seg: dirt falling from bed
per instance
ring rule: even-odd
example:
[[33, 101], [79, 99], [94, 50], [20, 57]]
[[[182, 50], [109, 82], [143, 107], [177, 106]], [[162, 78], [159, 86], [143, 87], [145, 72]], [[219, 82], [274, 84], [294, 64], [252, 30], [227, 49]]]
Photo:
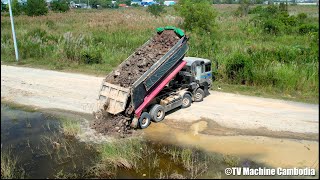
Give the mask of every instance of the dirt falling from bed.
[[118, 115], [113, 115], [105, 113], [103, 113], [101, 111], [94, 113], [94, 115], [96, 119], [90, 124], [91, 128], [95, 129], [96, 131], [105, 135], [118, 136], [123, 138], [131, 135], [135, 132], [134, 131], [130, 126], [130, 118], [124, 116], [120, 114]]

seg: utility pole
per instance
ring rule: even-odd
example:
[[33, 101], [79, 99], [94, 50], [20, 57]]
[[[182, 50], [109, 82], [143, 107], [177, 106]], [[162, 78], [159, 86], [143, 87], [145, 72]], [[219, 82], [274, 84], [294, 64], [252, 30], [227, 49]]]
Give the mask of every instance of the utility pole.
[[16, 60], [17, 62], [19, 58], [18, 54], [18, 51], [16, 39], [14, 26], [13, 15], [12, 16], [11, 2], [12, 1], [8, 0], [9, 8], [10, 17], [12, 30], [12, 34], [13, 38], [15, 51]]

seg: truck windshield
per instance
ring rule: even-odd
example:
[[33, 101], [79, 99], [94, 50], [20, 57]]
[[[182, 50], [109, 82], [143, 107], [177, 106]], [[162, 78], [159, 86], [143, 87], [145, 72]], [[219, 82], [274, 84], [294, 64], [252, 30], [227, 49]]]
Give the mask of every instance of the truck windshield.
[[185, 67], [180, 70], [182, 71], [190, 72], [190, 66], [185, 66]]
[[207, 72], [211, 71], [211, 64], [206, 64], [205, 67], [205, 72]]

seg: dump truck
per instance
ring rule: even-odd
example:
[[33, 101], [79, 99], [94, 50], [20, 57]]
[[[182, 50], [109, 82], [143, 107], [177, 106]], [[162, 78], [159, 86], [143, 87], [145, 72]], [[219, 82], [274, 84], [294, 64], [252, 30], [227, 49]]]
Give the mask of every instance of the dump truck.
[[[163, 120], [166, 113], [176, 108], [186, 108], [190, 106], [192, 102], [197, 102], [202, 101], [205, 96], [209, 94], [208, 90], [211, 86], [212, 82], [211, 61], [206, 59], [191, 57], [185, 57], [185, 55], [188, 50], [188, 38], [186, 35], [182, 34], [179, 41], [144, 73], [129, 87], [123, 87], [118, 84], [114, 84], [107, 82], [108, 77], [124, 65], [128, 59], [124, 61], [111, 73], [103, 80], [99, 94], [99, 102], [102, 106], [102, 110], [114, 115], [121, 113], [131, 119], [130, 126], [134, 128], [139, 128], [143, 129], [148, 127], [152, 121], [155, 122], [159, 122]], [[142, 47], [147, 45], [150, 40], [149, 39]]]

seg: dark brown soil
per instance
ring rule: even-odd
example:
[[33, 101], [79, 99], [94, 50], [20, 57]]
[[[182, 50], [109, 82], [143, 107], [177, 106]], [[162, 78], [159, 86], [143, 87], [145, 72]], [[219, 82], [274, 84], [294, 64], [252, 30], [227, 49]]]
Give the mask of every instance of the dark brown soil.
[[155, 35], [151, 41], [145, 46], [141, 47], [120, 67], [116, 70], [111, 73], [113, 74], [108, 75], [106, 81], [113, 84], [117, 84], [123, 87], [129, 87], [143, 74], [157, 61], [165, 54], [181, 39], [177, 36], [173, 30], [166, 30], [159, 34]]
[[118, 115], [110, 115], [112, 114], [102, 113], [101, 111], [99, 112], [94, 113], [94, 115], [96, 119], [90, 124], [91, 128], [95, 129], [96, 131], [105, 135], [110, 135], [115, 136], [113, 135], [118, 135], [121, 137], [125, 137], [133, 133], [134, 130], [130, 127], [130, 118], [124, 116], [120, 114]]

